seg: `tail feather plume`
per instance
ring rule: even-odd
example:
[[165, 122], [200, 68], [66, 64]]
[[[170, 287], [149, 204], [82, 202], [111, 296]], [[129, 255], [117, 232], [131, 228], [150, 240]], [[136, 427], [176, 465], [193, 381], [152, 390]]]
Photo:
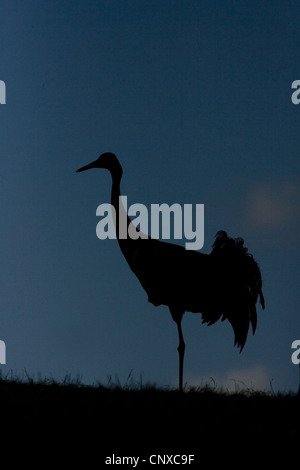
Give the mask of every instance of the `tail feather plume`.
[[215, 273], [218, 280], [216, 287], [216, 295], [219, 299], [214, 304], [213, 308], [202, 313], [202, 321], [210, 325], [214, 323], [222, 317], [222, 321], [226, 319], [231, 323], [234, 332], [235, 344], [242, 351], [246, 341], [250, 323], [254, 335], [257, 324], [256, 304], [259, 298], [263, 310], [265, 305], [262, 289], [262, 280], [260, 270], [257, 263], [244, 245], [244, 240], [241, 238], [234, 238], [228, 237], [226, 231], [219, 231], [216, 236], [210, 255], [214, 261], [214, 268], [217, 272]]

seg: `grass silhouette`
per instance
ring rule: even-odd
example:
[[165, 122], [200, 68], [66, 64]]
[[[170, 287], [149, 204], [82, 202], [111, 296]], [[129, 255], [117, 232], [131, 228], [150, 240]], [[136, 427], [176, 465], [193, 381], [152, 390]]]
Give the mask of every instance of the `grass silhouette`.
[[1, 415], [1, 424], [6, 437], [10, 437], [18, 448], [21, 443], [31, 455], [44, 455], [48, 460], [60, 454], [60, 463], [65, 457], [69, 469], [73, 458], [77, 462], [82, 458], [86, 466], [90, 458], [97, 462], [97, 468], [102, 468], [105, 457], [113, 455], [125, 456], [140, 456], [146, 460], [152, 454], [195, 454], [194, 466], [206, 461], [233, 463], [237, 457], [237, 452], [245, 456], [247, 462], [255, 461], [263, 455], [271, 461], [272, 456], [277, 459], [279, 455], [290, 458], [298, 448], [300, 435], [300, 399], [296, 394], [288, 393], [259, 392], [247, 389], [236, 393], [229, 393], [209, 385], [200, 388], [189, 388], [182, 394], [172, 389], [163, 389], [133, 381], [131, 374], [123, 387], [118, 380], [109, 379], [107, 387], [102, 385], [87, 386], [82, 384], [78, 378], [72, 379], [68, 374], [61, 382], [41, 377], [36, 381], [29, 377], [24, 380], [12, 376], [0, 379]]

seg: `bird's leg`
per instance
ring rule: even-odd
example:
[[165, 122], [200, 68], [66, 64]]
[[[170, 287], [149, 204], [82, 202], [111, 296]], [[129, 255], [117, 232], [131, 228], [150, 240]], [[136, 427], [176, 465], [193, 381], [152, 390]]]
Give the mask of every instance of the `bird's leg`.
[[184, 359], [185, 347], [185, 343], [183, 337], [182, 329], [181, 324], [182, 317], [176, 322], [177, 324], [179, 339], [179, 344], [177, 349], [179, 354], [179, 391], [183, 393], [183, 367]]
[[170, 310], [173, 320], [176, 322], [178, 330], [179, 340], [179, 344], [177, 349], [179, 354], [179, 391], [183, 393], [183, 368], [184, 358], [185, 348], [185, 344], [183, 336], [181, 324], [183, 313], [184, 312], [180, 312], [179, 313], [177, 309], [170, 308]]

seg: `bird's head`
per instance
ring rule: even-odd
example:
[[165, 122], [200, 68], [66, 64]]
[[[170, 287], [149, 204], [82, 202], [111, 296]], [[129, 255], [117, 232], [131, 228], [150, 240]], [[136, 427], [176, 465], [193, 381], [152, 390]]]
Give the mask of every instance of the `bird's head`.
[[94, 161], [89, 164], [82, 167], [75, 171], [77, 172], [81, 172], [89, 169], [96, 168], [101, 168], [108, 169], [111, 173], [113, 175], [117, 175], [121, 176], [122, 174], [122, 168], [117, 158], [114, 154], [110, 152], [106, 152], [106, 153], [101, 154], [98, 159]]

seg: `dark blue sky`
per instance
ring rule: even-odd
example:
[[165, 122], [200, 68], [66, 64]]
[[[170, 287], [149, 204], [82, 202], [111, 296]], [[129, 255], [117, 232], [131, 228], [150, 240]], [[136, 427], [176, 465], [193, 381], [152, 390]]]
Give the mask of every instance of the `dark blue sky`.
[[1, 191], [1, 294], [0, 339], [6, 342], [8, 364], [1, 366], [3, 375], [11, 370], [61, 379], [66, 373], [79, 374], [85, 383], [107, 382], [107, 376], [116, 374], [123, 384], [132, 370], [133, 377], [163, 385], [177, 384], [177, 332], [167, 307], [153, 307], [123, 258], [115, 240], [100, 241], [96, 236], [96, 209], [99, 204], [110, 201], [111, 180], [108, 172], [97, 170], [78, 174], [74, 171], [107, 150], [116, 153], [123, 167], [122, 193], [128, 196], [128, 204], [139, 202], [149, 207], [153, 203], [205, 204], [205, 240], [202, 252], [209, 252], [217, 230], [224, 229], [232, 236], [241, 236], [261, 266], [267, 310], [259, 312], [257, 333], [249, 338], [241, 355], [233, 346], [233, 332], [227, 322], [208, 327], [201, 324], [201, 315], [186, 313], [183, 322], [186, 345], [185, 379], [190, 384], [200, 384], [212, 378], [220, 385], [233, 386], [241, 381], [250, 387], [286, 390], [297, 390], [299, 370], [291, 361], [291, 342], [300, 338], [299, 291], [299, 139], [300, 107], [291, 103], [292, 82], [300, 78], [299, 2], [263, 1], [79, 1], [25, 2], [12, 0], [3, 4], [0, 22], [0, 79], [6, 83], [6, 104], [0, 107]]

